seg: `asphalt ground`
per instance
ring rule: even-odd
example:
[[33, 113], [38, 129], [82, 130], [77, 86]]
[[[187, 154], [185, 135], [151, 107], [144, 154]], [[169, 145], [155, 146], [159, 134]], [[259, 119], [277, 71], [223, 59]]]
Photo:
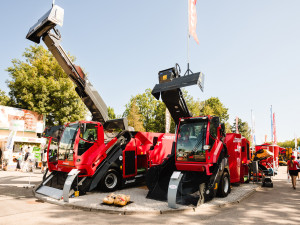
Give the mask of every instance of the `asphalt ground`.
[[[287, 183], [286, 174], [286, 167], [280, 167], [279, 173], [274, 180], [274, 188], [264, 188], [260, 189], [247, 198], [236, 204], [229, 204], [222, 207], [217, 207], [199, 208], [194, 212], [182, 212], [167, 214], [156, 215], [150, 214], [136, 214], [132, 215], [112, 214], [95, 211], [86, 211], [47, 203], [33, 197], [32, 189], [22, 188], [28, 183], [29, 175], [19, 172], [14, 172], [0, 171], [0, 224], [100, 224], [300, 224], [300, 182], [297, 190], [292, 189], [291, 184]], [[31, 179], [37, 185], [42, 176], [37, 173], [33, 173]]]

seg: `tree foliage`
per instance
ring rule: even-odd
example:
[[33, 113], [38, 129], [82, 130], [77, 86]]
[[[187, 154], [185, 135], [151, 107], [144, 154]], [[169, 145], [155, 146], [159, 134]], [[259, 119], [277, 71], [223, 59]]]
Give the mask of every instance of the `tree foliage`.
[[[250, 140], [251, 136], [251, 131], [247, 122], [243, 122], [239, 117], [238, 119], [238, 130], [241, 135], [247, 139]], [[231, 127], [232, 132], [235, 133], [236, 133], [236, 120], [234, 120], [234, 122], [232, 126]]]
[[6, 68], [12, 80], [7, 81], [8, 86], [10, 89], [9, 95], [13, 106], [34, 111], [38, 113], [46, 115], [46, 124], [51, 126], [84, 119], [87, 109], [75, 91], [75, 88], [73, 83], [64, 72], [51, 53], [40, 45], [38, 46], [31, 46], [24, 51], [23, 55], [25, 62], [14, 58], [12, 61], [12, 67]]
[[139, 111], [139, 109], [137, 105], [135, 100], [134, 99], [130, 106], [128, 110], [127, 118], [128, 120], [128, 125], [132, 127], [137, 131], [145, 131], [143, 124], [142, 117]]
[[225, 123], [229, 118], [228, 110], [219, 99], [218, 97], [212, 97], [202, 102], [201, 103], [200, 115], [204, 116], [207, 115], [211, 115], [220, 117], [220, 121]]
[[0, 105], [9, 106], [9, 104], [10, 98], [6, 95], [4, 91], [0, 90]]
[[[151, 89], [146, 89], [143, 94], [137, 94], [136, 96], [132, 96], [129, 102], [125, 106], [125, 111], [123, 114], [124, 117], [128, 117], [129, 111], [132, 107], [132, 104], [135, 103], [138, 108], [138, 111], [141, 116], [141, 121], [143, 121], [143, 125], [144, 129], [148, 132], [165, 132], [165, 114], [166, 108], [165, 104], [161, 101], [157, 100], [153, 97], [151, 93]], [[185, 101], [186, 99], [187, 106], [192, 115], [192, 116], [207, 115], [211, 115], [220, 116], [221, 120], [227, 121], [229, 117], [227, 108], [225, 108], [218, 98], [211, 98], [201, 103], [199, 99], [195, 100], [192, 96], [190, 96], [186, 90], [183, 90], [183, 94]], [[175, 130], [175, 124], [172, 118], [170, 131], [172, 134]]]
[[[277, 143], [280, 147], [287, 148], [293, 148], [294, 150], [295, 146], [295, 139], [291, 139], [293, 140], [287, 140], [283, 142], [279, 142]], [[297, 139], [297, 146], [300, 146], [300, 139]]]
[[109, 119], [117, 119], [117, 117], [115, 113], [113, 108], [111, 107], [106, 108], [108, 109], [108, 115]]
[[145, 130], [145, 131], [149, 132], [150, 131], [154, 131], [154, 122], [156, 117], [155, 116], [155, 111], [157, 107], [158, 103], [158, 101], [153, 97], [151, 93], [151, 89], [146, 89], [144, 93], [142, 94], [138, 94], [135, 96], [131, 97], [129, 103], [125, 105], [125, 111], [123, 114], [124, 117], [128, 117], [129, 111], [132, 107], [133, 102], [137, 107], [138, 108], [138, 112], [141, 116], [141, 121], [143, 122], [143, 126]]
[[232, 133], [233, 132], [231, 128], [231, 126], [229, 122], [226, 122], [225, 125], [225, 133]]

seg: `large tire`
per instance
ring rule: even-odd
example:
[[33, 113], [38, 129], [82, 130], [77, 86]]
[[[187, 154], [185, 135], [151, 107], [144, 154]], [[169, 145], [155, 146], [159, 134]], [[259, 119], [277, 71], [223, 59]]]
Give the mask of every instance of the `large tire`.
[[106, 174], [105, 174], [103, 178], [100, 182], [100, 186], [101, 190], [105, 191], [106, 192], [112, 192], [118, 189], [119, 188], [121, 179], [120, 180], [120, 175], [116, 170], [112, 169], [108, 170]]
[[229, 194], [231, 190], [230, 183], [230, 178], [228, 172], [224, 171], [223, 175], [222, 175], [219, 187], [217, 192], [217, 196], [220, 197], [225, 197]]

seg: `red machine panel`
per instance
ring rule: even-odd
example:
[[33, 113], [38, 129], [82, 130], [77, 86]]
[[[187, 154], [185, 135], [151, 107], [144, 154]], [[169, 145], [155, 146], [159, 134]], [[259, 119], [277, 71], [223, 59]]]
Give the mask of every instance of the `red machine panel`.
[[250, 161], [251, 157], [250, 146], [250, 142], [244, 137], [242, 137], [241, 148], [241, 165], [240, 178], [240, 182], [243, 183], [246, 181], [244, 179], [247, 175], [248, 177], [249, 172], [248, 165]]
[[241, 161], [241, 142], [242, 144], [241, 134], [231, 133], [227, 134], [226, 135], [225, 140], [225, 144], [226, 144], [229, 156], [229, 160], [230, 178], [230, 183], [235, 183], [240, 182]]

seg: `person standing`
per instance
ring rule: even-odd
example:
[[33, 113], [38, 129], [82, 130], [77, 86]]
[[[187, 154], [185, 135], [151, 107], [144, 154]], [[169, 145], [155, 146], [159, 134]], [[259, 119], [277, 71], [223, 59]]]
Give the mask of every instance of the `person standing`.
[[41, 156], [42, 162], [41, 172], [44, 173], [45, 169], [47, 166], [47, 149], [46, 147], [43, 151]]
[[300, 172], [300, 157], [299, 154], [296, 161], [298, 162], [299, 165], [298, 168], [298, 182], [300, 179], [299, 180]]
[[291, 177], [292, 183], [293, 188], [296, 189], [296, 180], [298, 173], [298, 169], [299, 165], [297, 161], [295, 160], [295, 156], [292, 155], [290, 160], [288, 160], [287, 165], [287, 173], [289, 173]]
[[2, 149], [0, 147], [0, 165], [2, 165]]
[[28, 149], [25, 149], [24, 162], [23, 160], [24, 163], [22, 169], [23, 172], [28, 172], [28, 171], [29, 167], [28, 169], [29, 163], [29, 157], [30, 153], [29, 153]]
[[2, 162], [2, 169], [6, 171], [7, 169], [8, 164], [10, 155], [9, 151], [6, 149], [5, 149], [3, 153], [3, 155], [2, 159], [3, 157]]

